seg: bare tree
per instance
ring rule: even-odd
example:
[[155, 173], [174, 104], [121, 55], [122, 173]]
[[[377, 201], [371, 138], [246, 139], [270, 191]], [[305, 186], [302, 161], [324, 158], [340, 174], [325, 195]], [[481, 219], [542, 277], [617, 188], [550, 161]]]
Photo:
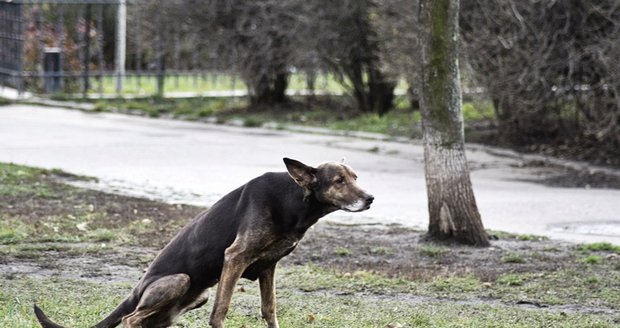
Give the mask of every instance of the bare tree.
[[461, 92], [459, 79], [458, 48], [459, 25], [458, 27], [459, 0], [420, 0], [420, 11], [419, 16], [422, 40], [421, 97], [424, 137], [425, 170], [429, 211], [429, 235], [433, 238], [443, 240], [448, 239], [463, 243], [479, 246], [488, 246], [489, 242], [483, 227], [472, 189], [464, 147], [464, 138], [461, 108]]
[[493, 101], [500, 134], [504, 141], [519, 145], [527, 145], [544, 143], [563, 144], [577, 151], [586, 153], [577, 156], [588, 158], [588, 152], [600, 152], [611, 161], [620, 148], [620, 71], [618, 63], [620, 48], [620, 6], [618, 0], [584, 1], [561, 0], [548, 2], [532, 0], [514, 1], [498, 1], [463, 0], [461, 20], [464, 53], [473, 69], [476, 80], [487, 89], [489, 96]]
[[299, 50], [305, 43], [308, 22], [305, 16], [307, 14], [305, 1], [297, 0], [278, 1], [274, 0], [242, 1], [234, 1], [212, 0], [208, 1], [184, 0], [200, 31], [201, 37], [206, 39], [208, 46], [214, 50], [218, 58], [229, 58], [223, 61], [237, 72], [247, 84], [252, 104], [271, 104], [285, 102], [287, 98], [285, 93], [292, 68], [298, 63], [303, 52]]
[[317, 0], [313, 1], [316, 10], [310, 10], [310, 17], [316, 33], [310, 37], [317, 38], [317, 47], [321, 60], [340, 80], [343, 85], [349, 88], [361, 111], [384, 114], [393, 108], [394, 91], [397, 80], [386, 74], [381, 66], [380, 55], [382, 48], [382, 43], [376, 32], [376, 26], [372, 23], [373, 19], [377, 19], [377, 4], [371, 0], [346, 0], [340, 1]]

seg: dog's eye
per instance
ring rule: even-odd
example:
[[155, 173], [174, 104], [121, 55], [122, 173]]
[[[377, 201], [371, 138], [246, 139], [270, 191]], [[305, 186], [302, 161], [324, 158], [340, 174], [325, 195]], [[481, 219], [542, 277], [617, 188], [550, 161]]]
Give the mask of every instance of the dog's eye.
[[343, 177], [339, 177], [334, 181], [338, 184], [343, 184], [345, 181]]

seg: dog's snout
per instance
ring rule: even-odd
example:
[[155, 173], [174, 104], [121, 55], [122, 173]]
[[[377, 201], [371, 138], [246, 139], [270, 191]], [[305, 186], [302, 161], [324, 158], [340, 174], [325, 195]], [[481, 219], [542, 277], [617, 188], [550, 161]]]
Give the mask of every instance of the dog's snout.
[[367, 205], [373, 204], [372, 203], [374, 200], [375, 199], [373, 195], [369, 195], [365, 198], [367, 199], [365, 200]]

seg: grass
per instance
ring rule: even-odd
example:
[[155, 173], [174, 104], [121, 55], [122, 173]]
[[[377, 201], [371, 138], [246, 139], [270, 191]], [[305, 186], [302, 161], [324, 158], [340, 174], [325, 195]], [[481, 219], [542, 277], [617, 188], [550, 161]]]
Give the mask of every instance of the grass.
[[[545, 311], [479, 302], [455, 302], [448, 300], [429, 300], [402, 293], [403, 281], [377, 277], [367, 274], [340, 276], [305, 265], [280, 269], [277, 275], [278, 286], [278, 309], [280, 324], [285, 327], [385, 327], [390, 324], [398, 324], [404, 327], [560, 327], [614, 327], [615, 323], [612, 316], [596, 314], [585, 314], [567, 311]], [[32, 304], [36, 303], [43, 308], [50, 317], [63, 325], [76, 327], [93, 325], [115, 307], [130, 292], [131, 286], [128, 282], [114, 283], [98, 283], [67, 278], [31, 278], [20, 277], [9, 280], [0, 277], [0, 282], [5, 288], [0, 289], [0, 326], [7, 328], [37, 327], [32, 311]], [[243, 280], [234, 296], [226, 324], [231, 327], [264, 327], [259, 311], [260, 300], [256, 283]], [[183, 327], [203, 327], [209, 315], [213, 299], [207, 305], [183, 316], [177, 324]], [[467, 277], [441, 281], [435, 284], [439, 290], [449, 289], [479, 290], [476, 279]], [[303, 289], [303, 281], [310, 285], [324, 285], [326, 281], [333, 283], [318, 290], [311, 291]], [[346, 289], [351, 286], [357, 286], [354, 290]], [[337, 293], [344, 289], [347, 293]]]
[[[111, 195], [106, 199], [99, 199], [96, 192], [70, 186], [59, 181], [59, 179], [70, 179], [93, 180], [86, 177], [71, 175], [58, 170], [46, 170], [11, 164], [0, 163], [0, 227], [0, 245], [13, 245], [23, 243], [98, 243], [105, 242], [117, 245], [133, 245], [155, 239], [148, 236], [152, 233], [161, 233], [167, 230], [170, 235], [179, 228], [182, 223], [169, 222], [158, 224], [146, 224], [154, 219], [154, 215], [165, 218], [169, 215], [168, 211], [183, 212], [183, 206], [179, 211], [176, 206], [150, 203], [137, 199], [128, 199], [132, 202], [125, 204], [118, 204], [114, 202], [116, 196]], [[148, 211], [143, 213], [131, 210], [141, 206], [147, 206]], [[187, 219], [197, 210], [190, 210]], [[21, 208], [21, 213], [13, 214]]]
[[504, 274], [499, 277], [498, 276], [497, 283], [501, 285], [514, 286], [519, 286], [523, 285], [524, 277], [521, 275], [516, 274], [512, 273], [507, 273], [509, 274]]
[[174, 99], [169, 98], [145, 97], [147, 98], [125, 99], [121, 98], [97, 100], [95, 103], [95, 111], [122, 110], [141, 113], [151, 117], [158, 117], [165, 114], [171, 115], [172, 117], [190, 120], [194, 120], [214, 115], [226, 109], [233, 109], [247, 106], [247, 99], [240, 97], [219, 97]]
[[382, 255], [392, 255], [394, 252], [394, 250], [388, 247], [374, 247], [369, 250], [371, 254]]
[[468, 102], [464, 102], [462, 106], [462, 112], [464, 121], [477, 121], [488, 120], [493, 119], [495, 115], [493, 106], [491, 102], [487, 101], [472, 101]]
[[[237, 121], [247, 127], [254, 127], [261, 126], [268, 122], [274, 122], [276, 127], [283, 128], [292, 124], [297, 125], [318, 126], [341, 131], [360, 131], [383, 134], [395, 137], [420, 138], [422, 134], [421, 123], [421, 115], [419, 111], [411, 109], [407, 98], [403, 96], [396, 96], [395, 101], [395, 109], [382, 115], [374, 113], [363, 113], [352, 109], [355, 105], [353, 100], [347, 96], [317, 97], [313, 102], [309, 102], [307, 97], [293, 96], [295, 103], [278, 107], [264, 109], [248, 108], [249, 104], [247, 97], [224, 97], [168, 98], [149, 97], [129, 99], [101, 99], [95, 101], [95, 111], [118, 110], [141, 114], [151, 117], [159, 117], [164, 115], [187, 120], [195, 120], [211, 117], [217, 122]], [[466, 123], [492, 120], [494, 113], [493, 108], [489, 103], [481, 102], [464, 102], [463, 107], [463, 116]]]
[[461, 277], [443, 277], [435, 279], [432, 283], [432, 287], [437, 291], [447, 296], [457, 294], [464, 293], [468, 293], [480, 291], [483, 287], [481, 281], [476, 277], [469, 275]]
[[355, 131], [362, 131], [374, 133], [380, 133], [392, 136], [417, 137], [421, 137], [421, 130], [418, 123], [421, 121], [421, 116], [419, 111], [413, 111], [406, 109], [396, 109], [383, 115], [372, 113], [364, 114], [345, 120], [335, 120], [327, 124], [328, 128], [336, 130]]
[[[66, 216], [54, 215], [47, 216], [34, 224], [29, 224], [20, 217], [8, 217], [1, 214], [0, 231], [0, 245], [5, 244], [60, 242], [58, 243], [107, 242], [127, 243], [134, 240], [132, 234], [126, 229], [109, 229], [98, 226], [97, 222], [101, 221], [105, 217], [100, 213], [96, 213], [92, 215], [75, 216], [69, 215]], [[89, 223], [93, 230], [81, 230], [77, 228], [78, 224]]]
[[0, 97], [0, 106], [4, 106], [9, 105], [13, 103], [14, 102], [9, 99], [5, 99], [7, 98]]
[[508, 253], [502, 257], [502, 262], [505, 263], [526, 263], [526, 261], [521, 254], [515, 253]]
[[582, 259], [582, 262], [588, 264], [598, 264], [602, 262], [603, 260], [604, 259], [600, 256], [596, 255], [590, 255]]
[[[609, 317], [598, 315], [521, 309], [509, 306], [468, 303], [447, 305], [442, 301], [417, 302], [406, 297], [393, 299], [385, 298], [374, 295], [344, 295], [336, 296], [311, 293], [288, 288], [279, 290], [278, 310], [281, 327], [386, 327], [390, 324], [406, 327], [536, 327], [540, 326], [575, 327], [613, 327], [614, 323]], [[92, 325], [115, 307], [131, 289], [128, 283], [94, 283], [71, 279], [41, 279], [19, 278], [11, 281], [0, 279], [4, 287], [0, 292], [0, 320], [4, 328], [37, 327], [32, 311], [32, 303], [38, 303], [53, 320], [70, 327], [83, 327]], [[259, 311], [259, 298], [257, 288], [248, 282], [243, 282], [245, 292], [234, 293], [233, 301], [226, 323], [230, 327], [264, 327]], [[188, 313], [181, 318], [177, 325], [183, 327], [204, 327], [213, 301], [202, 308]], [[288, 284], [289, 273], [285, 270], [278, 276], [278, 280]]]
[[42, 195], [47, 193], [47, 185], [41, 183], [39, 177], [49, 173], [49, 171], [11, 164], [0, 163], [0, 196], [13, 196], [25, 193], [37, 193]]
[[343, 247], [338, 247], [334, 250], [334, 254], [338, 255], [339, 256], [346, 257], [344, 256], [349, 256], [351, 255], [351, 251], [347, 248]]
[[612, 243], [604, 242], [596, 242], [598, 243], [582, 244], [577, 247], [579, 251], [609, 252], [612, 252], [618, 254], [620, 254], [620, 246], [611, 244]]
[[429, 257], [438, 257], [440, 256], [448, 250], [445, 247], [433, 245], [422, 245], [419, 249], [422, 254]]
[[[181, 75], [168, 75], [165, 80], [164, 87], [164, 92], [200, 93], [218, 91], [247, 90], [247, 87], [242, 79], [228, 74], [212, 74], [203, 76]], [[155, 95], [157, 91], [157, 78], [148, 76], [140, 77], [128, 76], [124, 81], [122, 95], [145, 96]], [[315, 88], [318, 90], [335, 94], [343, 93], [346, 89], [330, 74], [322, 74], [317, 77]], [[299, 73], [292, 73], [289, 78], [289, 90], [303, 90], [307, 89], [306, 78], [305, 74]], [[101, 84], [101, 89], [104, 94], [116, 94], [116, 77], [102, 77]], [[100, 84], [98, 79], [91, 79], [91, 87], [89, 94], [99, 94]], [[401, 84], [400, 88], [405, 88]]]
[[522, 241], [537, 241], [548, 240], [548, 237], [531, 234], [519, 234], [502, 231], [487, 230], [488, 234], [492, 236], [497, 239], [512, 239]]

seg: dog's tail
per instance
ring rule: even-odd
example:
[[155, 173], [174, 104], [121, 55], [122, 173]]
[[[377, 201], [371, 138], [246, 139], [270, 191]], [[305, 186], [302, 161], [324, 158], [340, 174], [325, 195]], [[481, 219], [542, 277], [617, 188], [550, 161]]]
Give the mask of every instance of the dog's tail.
[[34, 307], [34, 311], [37, 318], [39, 322], [43, 328], [65, 328], [51, 321], [35, 303]]
[[[130, 297], [120, 304], [116, 309], [100, 322], [93, 327], [96, 328], [110, 328], [115, 327], [120, 324], [123, 316], [133, 311], [136, 305], [134, 300]], [[34, 307], [34, 311], [37, 318], [42, 327], [43, 328], [64, 328], [64, 327], [55, 323], [48, 318], [39, 307], [35, 303]]]

